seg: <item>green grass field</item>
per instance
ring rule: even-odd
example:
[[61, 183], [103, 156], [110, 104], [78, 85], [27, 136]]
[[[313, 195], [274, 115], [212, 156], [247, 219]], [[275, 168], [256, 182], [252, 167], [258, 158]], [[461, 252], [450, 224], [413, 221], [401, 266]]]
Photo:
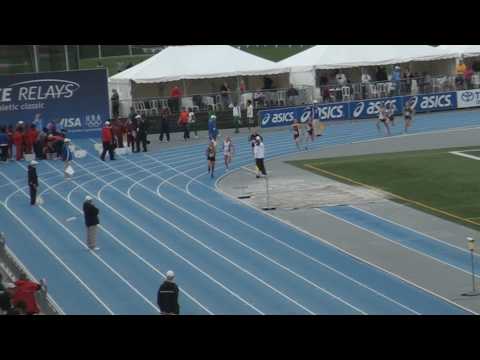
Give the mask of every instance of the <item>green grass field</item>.
[[[480, 230], [480, 161], [466, 158], [451, 154], [450, 151], [461, 151], [479, 148], [463, 148], [405, 152], [389, 154], [359, 156], [300, 161], [292, 161], [293, 165], [345, 183], [356, 184], [361, 183], [393, 194], [392, 200], [397, 201], [430, 213], [459, 223]], [[480, 156], [480, 152], [466, 152], [471, 155]]]
[[119, 56], [105, 57], [101, 59], [98, 58], [80, 59], [80, 63], [79, 65], [80, 69], [93, 69], [99, 67], [100, 62], [104, 68], [105, 66], [108, 70], [108, 75], [112, 76], [124, 70], [125, 66], [131, 63], [135, 65], [149, 58], [152, 55], [135, 55], [131, 56], [127, 55], [128, 56]]

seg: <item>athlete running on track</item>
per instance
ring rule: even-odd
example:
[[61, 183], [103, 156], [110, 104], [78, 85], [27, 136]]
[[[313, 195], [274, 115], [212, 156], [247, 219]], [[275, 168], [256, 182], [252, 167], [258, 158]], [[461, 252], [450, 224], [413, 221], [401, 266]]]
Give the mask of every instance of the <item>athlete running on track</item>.
[[227, 136], [224, 141], [223, 146], [224, 158], [226, 169], [229, 169], [229, 164], [231, 163], [234, 152], [234, 146], [230, 136]]
[[208, 163], [208, 173], [211, 174], [211, 178], [215, 177], [214, 176], [215, 161], [216, 153], [216, 149], [214, 140], [211, 140], [206, 150], [206, 154]]
[[297, 119], [296, 119], [292, 125], [293, 139], [295, 143], [298, 150], [301, 150], [300, 143], [301, 138], [300, 137], [300, 126]]
[[414, 108], [413, 104], [414, 100], [415, 99], [411, 98], [406, 102], [404, 109], [405, 128], [404, 131], [406, 133], [408, 132], [408, 128], [411, 127], [411, 124], [414, 112]]
[[395, 109], [393, 104], [391, 103], [389, 103], [386, 108], [386, 113], [388, 121], [390, 122], [392, 126], [395, 126], [394, 121], [394, 115]]
[[315, 138], [313, 122], [312, 119], [309, 119], [306, 125], [306, 133], [305, 138], [306, 136], [305, 143], [305, 150], [308, 150], [308, 143], [309, 141], [313, 144]]
[[383, 123], [387, 131], [387, 135], [391, 135], [390, 130], [390, 128], [388, 124], [387, 119], [386, 109], [384, 103], [381, 103], [379, 106], [378, 120], [376, 124], [377, 130], [378, 128], [379, 133], [381, 132], [380, 128], [380, 124]]

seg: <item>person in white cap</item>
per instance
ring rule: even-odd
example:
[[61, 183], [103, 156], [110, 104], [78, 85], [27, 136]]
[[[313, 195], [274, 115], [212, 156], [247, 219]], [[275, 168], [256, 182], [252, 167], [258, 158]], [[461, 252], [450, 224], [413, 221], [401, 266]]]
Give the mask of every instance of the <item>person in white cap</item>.
[[67, 138], [65, 138], [62, 150], [62, 159], [64, 162], [64, 176], [65, 180], [70, 180], [72, 175], [73, 175], [73, 169], [71, 168], [71, 164], [70, 164], [73, 159], [73, 157], [72, 152], [70, 148], [71, 140]]
[[31, 161], [28, 167], [28, 184], [30, 191], [30, 203], [32, 206], [36, 204], [37, 195], [38, 183], [38, 178], [36, 169], [36, 165], [39, 163], [34, 160], [32, 161]]
[[157, 303], [162, 315], [179, 315], [180, 311], [178, 300], [179, 290], [178, 286], [174, 282], [175, 275], [173, 271], [169, 270], [166, 274], [166, 279], [160, 287], [157, 294]]
[[87, 231], [87, 246], [90, 251], [97, 251], [100, 249], [96, 245], [96, 237], [97, 227], [99, 224], [99, 209], [93, 205], [93, 200], [91, 196], [86, 196], [85, 201], [83, 205], [83, 210], [85, 219], [85, 223]]
[[254, 154], [256, 165], [257, 171], [256, 178], [260, 178], [260, 172], [263, 176], [267, 175], [264, 163], [264, 158], [265, 154], [264, 145], [262, 140], [260, 136], [257, 136], [255, 140], [254, 149]]

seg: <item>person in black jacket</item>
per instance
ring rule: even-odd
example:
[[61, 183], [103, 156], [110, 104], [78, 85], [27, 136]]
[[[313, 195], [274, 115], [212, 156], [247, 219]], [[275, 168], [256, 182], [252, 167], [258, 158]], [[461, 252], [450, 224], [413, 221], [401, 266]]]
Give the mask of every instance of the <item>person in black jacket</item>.
[[101, 250], [96, 245], [96, 238], [97, 226], [99, 223], [99, 209], [94, 206], [92, 202], [94, 200], [90, 196], [86, 196], [83, 206], [84, 215], [85, 219], [85, 223], [87, 230], [87, 246], [90, 251], [96, 251]]
[[147, 137], [148, 134], [147, 125], [144, 119], [139, 115], [137, 115], [138, 124], [137, 131], [137, 136], [136, 140], [137, 152], [140, 152], [140, 142], [142, 143], [143, 151], [143, 152], [147, 152], [147, 142], [148, 144]]
[[160, 123], [161, 127], [160, 128], [160, 132], [159, 141], [163, 143], [163, 139], [164, 135], [166, 135], [166, 139], [168, 143], [170, 140], [169, 117], [168, 119], [168, 109], [164, 108], [161, 113], [160, 116]]
[[37, 193], [38, 185], [38, 178], [36, 169], [36, 165], [39, 163], [35, 161], [31, 161], [28, 167], [28, 183], [30, 191], [30, 203], [32, 206], [36, 204]]
[[175, 284], [174, 279], [175, 275], [173, 271], [168, 271], [166, 274], [166, 279], [164, 283], [160, 287], [158, 291], [157, 298], [157, 302], [162, 315], [179, 315], [180, 311], [178, 302], [178, 298], [179, 290], [177, 285]]

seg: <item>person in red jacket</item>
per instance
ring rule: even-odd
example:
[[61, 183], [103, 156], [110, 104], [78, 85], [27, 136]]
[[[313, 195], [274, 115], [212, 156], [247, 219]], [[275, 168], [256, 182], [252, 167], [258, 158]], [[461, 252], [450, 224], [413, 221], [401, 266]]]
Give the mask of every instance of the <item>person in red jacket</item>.
[[109, 153], [110, 159], [111, 160], [115, 160], [114, 157], [114, 142], [112, 129], [111, 125], [109, 121], [107, 121], [102, 129], [102, 135], [101, 133], [103, 147], [103, 151], [100, 157], [102, 161], [105, 161], [105, 156], [108, 150]]
[[123, 148], [124, 147], [123, 142], [123, 125], [121, 120], [120, 119], [116, 119], [113, 121], [113, 125], [112, 129], [114, 137], [119, 148]]
[[20, 279], [15, 282], [16, 286], [11, 300], [11, 303], [15, 306], [20, 302], [24, 302], [26, 306], [26, 315], [32, 315], [40, 313], [40, 309], [39, 308], [34, 294], [42, 289], [42, 285], [28, 280], [25, 274], [21, 274]]
[[35, 125], [32, 124], [27, 130], [24, 135], [25, 150], [23, 151], [27, 154], [32, 154], [33, 150], [33, 144], [36, 142], [38, 135]]
[[14, 143], [16, 149], [15, 152], [16, 156], [15, 156], [17, 161], [19, 161], [23, 159], [23, 145], [24, 139], [23, 128], [19, 127], [18, 126], [13, 134], [13, 145]]

